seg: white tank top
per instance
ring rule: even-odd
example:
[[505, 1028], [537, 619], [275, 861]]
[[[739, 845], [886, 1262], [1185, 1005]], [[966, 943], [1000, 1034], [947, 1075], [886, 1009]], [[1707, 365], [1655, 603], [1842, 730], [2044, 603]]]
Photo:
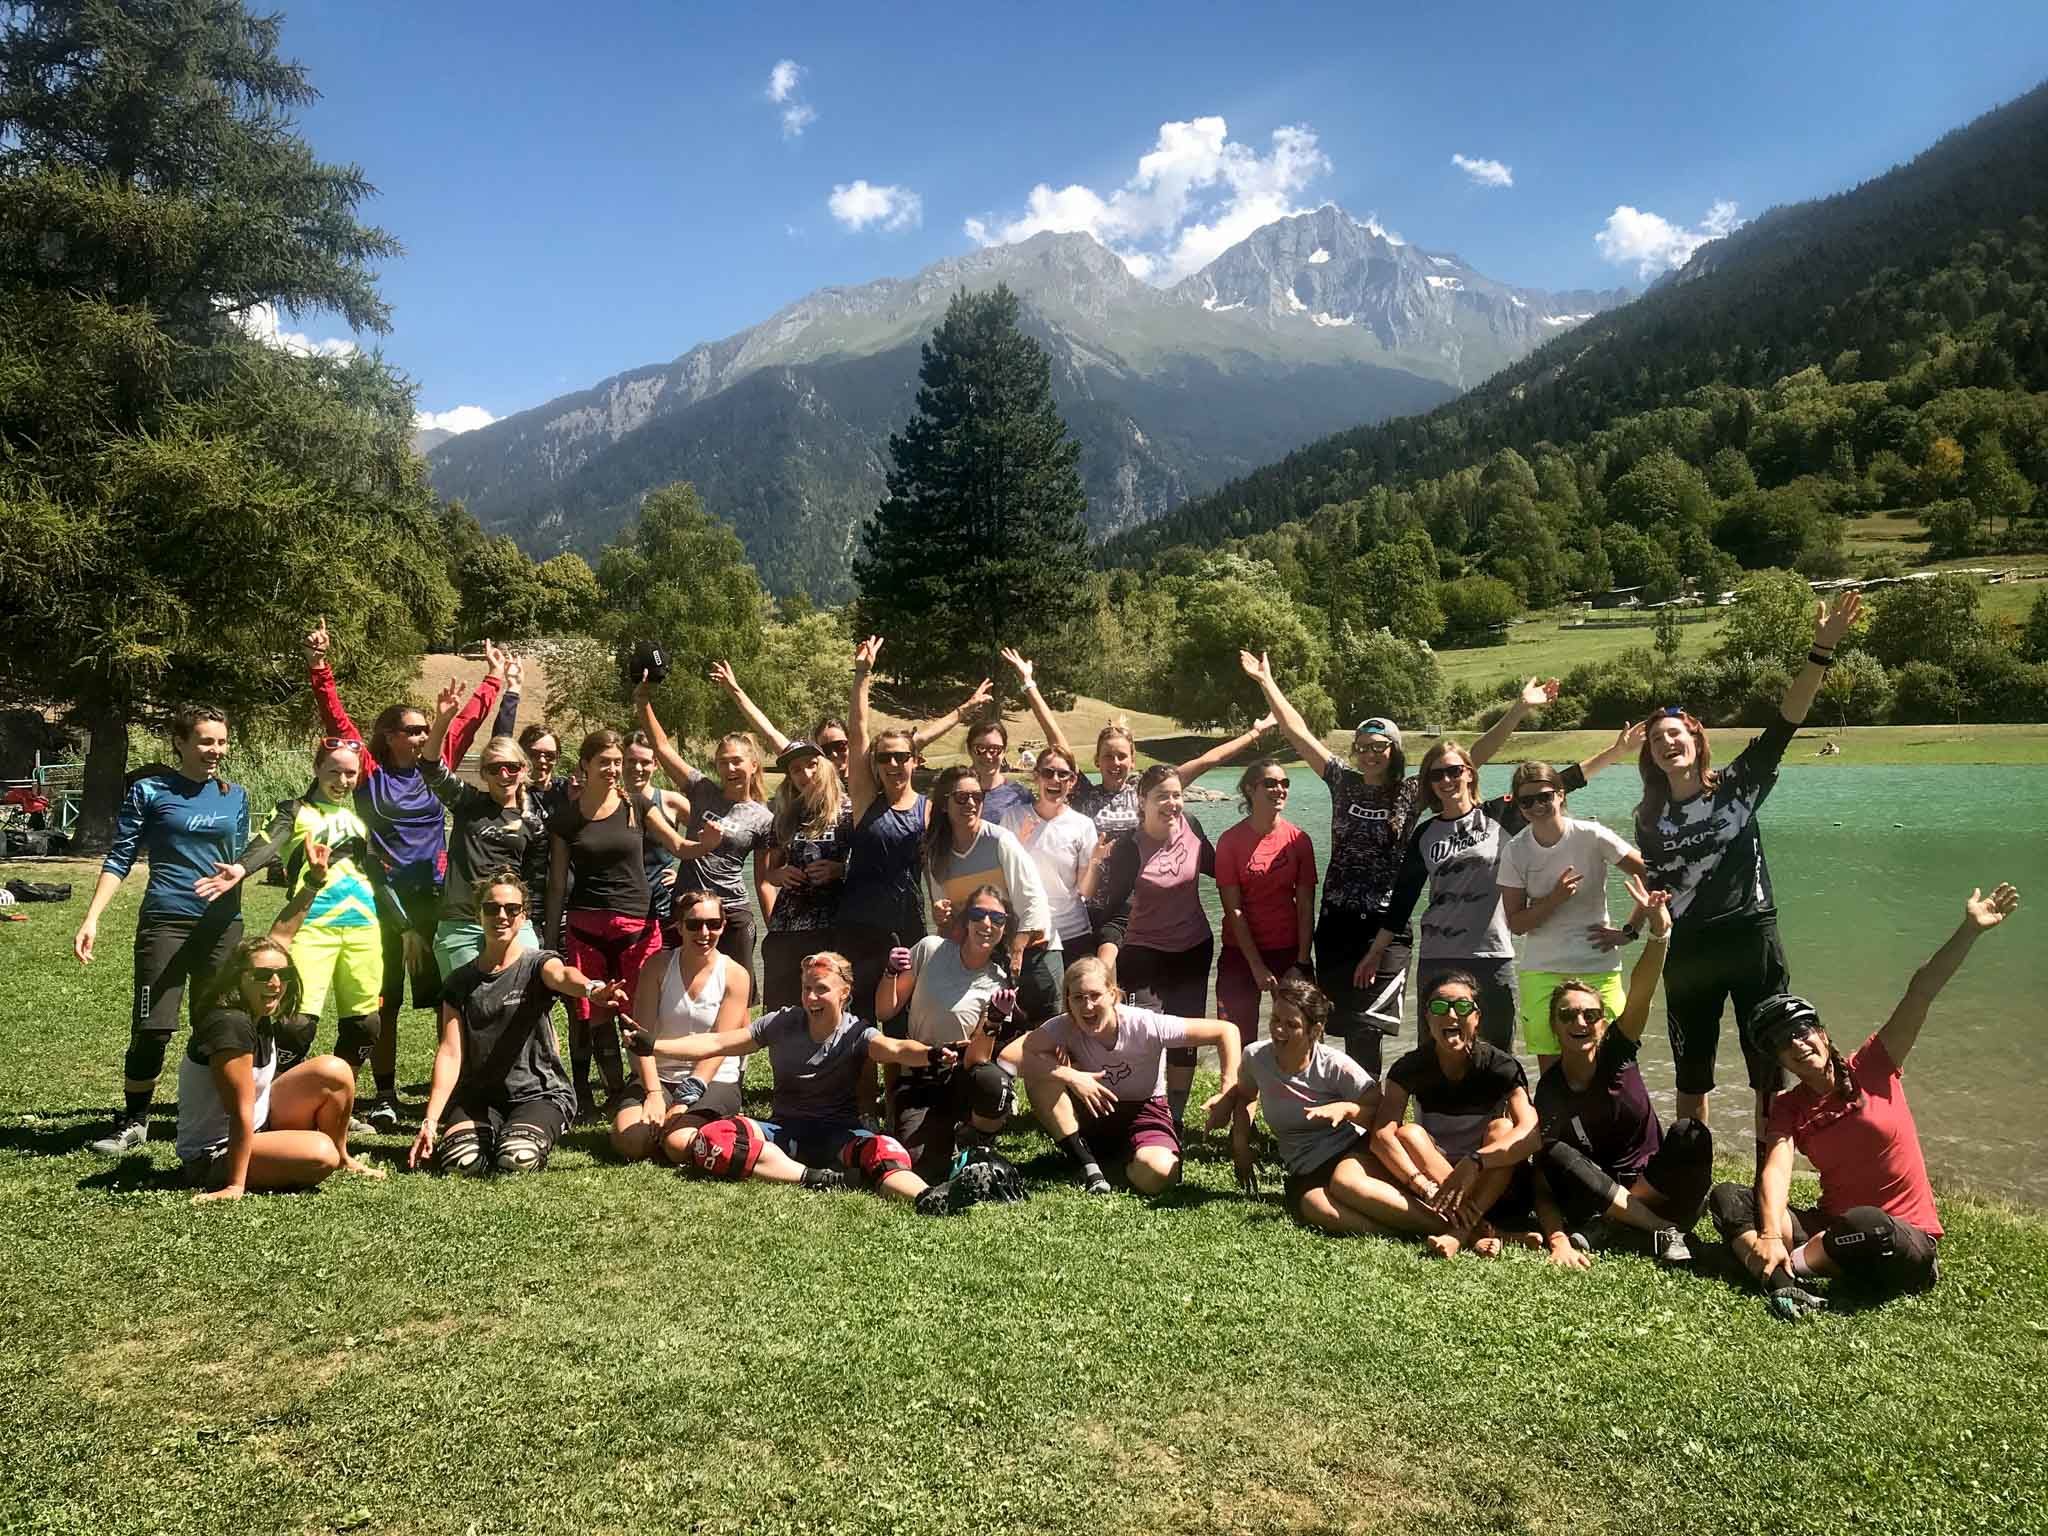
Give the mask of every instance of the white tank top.
[[[712, 967], [701, 996], [692, 996], [683, 982], [680, 965], [681, 951], [666, 952], [659, 1011], [652, 1033], [657, 1041], [713, 1031], [727, 988], [724, 956]], [[662, 1059], [658, 1069], [663, 1082], [678, 1083], [695, 1070], [695, 1063]], [[743, 1069], [742, 1055], [726, 1056], [712, 1080], [718, 1083], [740, 1083]]]

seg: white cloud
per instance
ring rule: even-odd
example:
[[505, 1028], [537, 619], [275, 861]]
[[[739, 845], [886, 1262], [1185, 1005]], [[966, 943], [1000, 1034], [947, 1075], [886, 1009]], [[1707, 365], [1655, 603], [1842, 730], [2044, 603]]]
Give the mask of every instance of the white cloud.
[[1451, 158], [1452, 163], [1477, 185], [1496, 188], [1507, 188], [1513, 185], [1512, 168], [1497, 159], [1469, 157], [1461, 153], [1454, 153]]
[[787, 138], [799, 137], [810, 124], [816, 120], [818, 114], [815, 109], [804, 103], [792, 103], [784, 107], [781, 115], [783, 136]]
[[1604, 260], [1620, 265], [1635, 264], [1638, 278], [1648, 280], [1662, 272], [1683, 266], [1701, 246], [1742, 226], [1736, 202], [1717, 199], [1697, 226], [1690, 228], [1674, 224], [1656, 214], [1619, 204], [1593, 239]]
[[246, 334], [267, 345], [301, 356], [347, 357], [358, 350], [354, 341], [338, 338], [314, 339], [303, 333], [283, 330], [276, 306], [265, 303], [234, 315], [234, 321]]
[[786, 102], [793, 96], [805, 72], [804, 68], [792, 59], [782, 59], [772, 67], [766, 94], [771, 102], [779, 104]]
[[818, 117], [816, 109], [796, 97], [802, 81], [808, 70], [794, 60], [785, 58], [777, 62], [771, 70], [765, 93], [767, 100], [781, 108], [780, 115], [783, 135], [786, 139], [799, 137]]
[[1312, 129], [1300, 124], [1274, 130], [1268, 154], [1229, 139], [1225, 118], [1213, 116], [1162, 124], [1154, 148], [1139, 160], [1134, 175], [1106, 196], [1082, 185], [1033, 187], [1023, 212], [1009, 219], [967, 219], [963, 226], [968, 238], [983, 246], [1013, 243], [1045, 231], [1089, 233], [1115, 252], [1136, 276], [1164, 284], [1190, 274], [1259, 227], [1300, 211], [1295, 195], [1332, 168]]
[[498, 419], [485, 408], [474, 405], [463, 405], [444, 411], [436, 412], [420, 411], [415, 414], [415, 428], [420, 431], [441, 430], [458, 435], [490, 425]]
[[893, 185], [874, 185], [861, 178], [849, 184], [835, 185], [826, 203], [831, 216], [852, 231], [860, 231], [873, 225], [887, 232], [920, 224], [922, 219], [922, 198], [910, 189]]

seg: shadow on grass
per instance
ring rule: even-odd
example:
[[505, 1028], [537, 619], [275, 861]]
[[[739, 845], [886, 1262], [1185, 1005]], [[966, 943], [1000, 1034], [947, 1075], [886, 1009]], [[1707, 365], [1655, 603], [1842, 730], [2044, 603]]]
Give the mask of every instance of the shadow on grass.
[[[104, 1105], [39, 1111], [0, 1126], [0, 1151], [10, 1151], [33, 1157], [72, 1155], [84, 1150], [93, 1142], [108, 1135], [112, 1127], [112, 1114]], [[150, 1141], [170, 1140], [175, 1132], [175, 1113], [151, 1114]]]
[[174, 1191], [193, 1192], [181, 1168], [166, 1168], [157, 1164], [145, 1153], [138, 1152], [119, 1159], [78, 1181], [78, 1189], [107, 1193], [162, 1193]]

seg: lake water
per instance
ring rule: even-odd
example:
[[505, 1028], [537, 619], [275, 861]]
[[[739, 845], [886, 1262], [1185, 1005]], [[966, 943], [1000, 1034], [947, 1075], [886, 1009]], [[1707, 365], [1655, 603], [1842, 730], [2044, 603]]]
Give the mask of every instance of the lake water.
[[[2048, 767], [1803, 765], [1789, 761], [1761, 817], [1794, 989], [1814, 999], [1837, 1042], [1850, 1050], [1885, 1019], [1915, 969], [1953, 931], [1971, 887], [2014, 882], [2027, 904], [2003, 926], [1984, 937], [1933, 1008], [1906, 1071], [1910, 1098], [1933, 1176], [2048, 1207]], [[1632, 809], [1641, 787], [1632, 762], [1608, 770], [1571, 799], [1571, 814], [1600, 820], [1632, 840]], [[1731, 1020], [1724, 1028], [1712, 1113], [1726, 1146], [1748, 1137], [1748, 1098]], [[1330, 804], [1325, 785], [1292, 761], [1290, 819], [1308, 831], [1326, 863]], [[1671, 1060], [1660, 1001], [1644, 1039], [1642, 1069], [1663, 1114], [1672, 1109]], [[1231, 795], [1228, 803], [1195, 803], [1190, 810], [1214, 838], [1241, 816], [1233, 769], [1204, 776], [1201, 786]], [[1481, 773], [1488, 795], [1506, 791], [1511, 765]], [[1610, 888], [1610, 911], [1624, 917], [1630, 901], [1617, 877]], [[1412, 1001], [1402, 1040], [1414, 1040]], [[1205, 897], [1216, 917], [1214, 886], [1205, 882]]]

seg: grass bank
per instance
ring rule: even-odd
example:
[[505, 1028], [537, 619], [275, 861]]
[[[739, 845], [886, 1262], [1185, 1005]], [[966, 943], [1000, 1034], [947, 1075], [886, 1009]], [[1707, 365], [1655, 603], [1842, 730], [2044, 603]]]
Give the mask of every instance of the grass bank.
[[[652, 1169], [608, 1166], [595, 1133], [579, 1129], [543, 1176], [496, 1186], [405, 1176], [195, 1211], [174, 1183], [165, 1112], [146, 1157], [110, 1167], [80, 1149], [100, 1128], [123, 1037], [132, 890], [103, 923], [100, 962], [82, 971], [65, 952], [79, 903], [0, 926], [0, 969], [17, 980], [0, 1101], [0, 1439], [0, 1524], [23, 1531], [728, 1532], [1582, 1532], [2035, 1531], [2048, 1495], [2048, 1431], [2036, 1385], [2048, 1362], [2048, 1228], [2037, 1215], [1951, 1197], [1942, 1284], [1930, 1295], [1790, 1331], [1723, 1282], [1614, 1257], [1571, 1275], [1522, 1257], [1435, 1266], [1394, 1242], [1330, 1242], [1296, 1230], [1273, 1200], [1240, 1200], [1220, 1157], [1198, 1151], [1185, 1189], [1156, 1207], [1044, 1185], [1028, 1204], [931, 1223], [867, 1198], [695, 1183]], [[406, 1017], [400, 1075], [415, 1106], [428, 1064], [429, 1029]], [[1043, 1140], [1025, 1138], [1027, 1172], [1060, 1178]], [[390, 1166], [404, 1142], [383, 1137], [369, 1151]], [[277, 895], [256, 891], [251, 915], [268, 917]]]

